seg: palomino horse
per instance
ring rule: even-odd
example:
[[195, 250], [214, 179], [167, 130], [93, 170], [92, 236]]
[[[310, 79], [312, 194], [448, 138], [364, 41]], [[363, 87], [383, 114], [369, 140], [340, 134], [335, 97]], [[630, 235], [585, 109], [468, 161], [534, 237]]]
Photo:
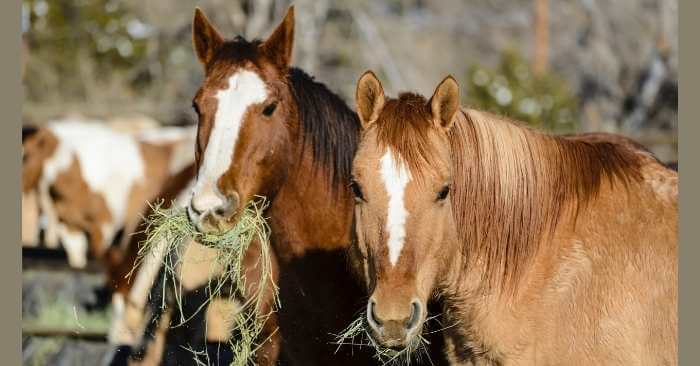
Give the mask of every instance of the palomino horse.
[[[371, 353], [344, 348], [336, 352], [333, 333], [338, 334], [352, 318], [366, 296], [358, 280], [348, 270], [346, 251], [352, 240], [352, 198], [348, 186], [351, 162], [359, 134], [359, 123], [355, 113], [337, 96], [299, 69], [289, 67], [294, 31], [294, 13], [291, 7], [283, 21], [265, 41], [247, 41], [240, 37], [230, 40], [223, 39], [199, 9], [195, 13], [193, 30], [195, 51], [205, 70], [205, 78], [193, 101], [193, 106], [199, 117], [199, 133], [196, 149], [198, 173], [188, 210], [191, 221], [203, 231], [213, 231], [227, 228], [235, 222], [237, 211], [256, 195], [264, 195], [271, 201], [266, 213], [271, 230], [271, 242], [278, 265], [278, 282], [281, 307], [272, 322], [272, 329], [278, 328], [257, 355], [258, 364], [273, 364], [278, 359], [285, 364], [310, 365], [375, 365]], [[158, 299], [160, 287], [157, 281], [152, 294]], [[187, 361], [183, 356], [178, 361]]]
[[367, 322], [374, 340], [388, 347], [410, 346], [424, 323], [426, 301], [433, 296], [441, 296], [448, 323], [457, 325], [444, 331], [449, 357], [454, 364], [503, 365], [556, 365], [560, 364], [625, 365], [669, 365], [677, 363], [677, 173], [662, 166], [657, 160], [639, 148], [605, 136], [557, 137], [542, 134], [500, 117], [472, 109], [460, 109], [458, 84], [449, 76], [436, 89], [431, 99], [405, 92], [396, 99], [386, 98], [379, 80], [369, 71], [359, 79], [356, 95], [363, 132], [353, 164], [357, 242], [371, 295], [367, 305]]

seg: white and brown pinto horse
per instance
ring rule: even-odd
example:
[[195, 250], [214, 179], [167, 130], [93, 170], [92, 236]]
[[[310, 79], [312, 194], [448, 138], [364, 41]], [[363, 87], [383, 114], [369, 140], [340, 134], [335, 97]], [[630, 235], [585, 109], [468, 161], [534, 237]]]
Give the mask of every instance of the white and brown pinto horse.
[[[126, 323], [139, 323], [144, 307], [134, 308], [135, 299], [145, 298], [150, 288], [148, 281], [130, 282], [126, 276], [132, 268], [137, 255], [138, 243], [142, 236], [136, 235], [139, 224], [149, 208], [148, 203], [163, 198], [171, 201], [194, 176], [194, 152], [192, 148], [196, 134], [194, 128], [167, 127], [147, 129], [125, 133], [99, 123], [82, 120], [58, 120], [38, 129], [23, 141], [23, 211], [23, 220], [37, 217], [41, 214], [48, 218], [45, 228], [48, 232], [45, 237], [56, 244], [60, 243], [66, 251], [70, 266], [83, 268], [89, 257], [102, 262], [106, 273], [107, 281], [103, 295], [112, 295], [112, 324], [109, 337], [110, 343], [119, 344], [132, 343], [136, 340]], [[25, 197], [34, 198], [39, 202], [35, 204]]]
[[401, 93], [397, 99], [386, 98], [379, 80], [369, 71], [359, 79], [356, 96], [363, 133], [353, 165], [356, 229], [371, 296], [367, 304], [367, 320], [375, 340], [388, 347], [403, 347], [412, 342], [425, 321], [425, 305], [429, 298], [440, 295], [451, 328], [444, 330], [449, 358], [455, 364], [498, 365], [677, 365], [677, 174], [635, 145], [609, 136], [558, 137], [542, 134], [495, 115], [460, 107], [457, 82], [449, 76], [437, 88], [430, 100], [412, 93]]
[[84, 267], [88, 254], [94, 258], [102, 258], [115, 239], [120, 249], [124, 249], [140, 220], [145, 207], [171, 178], [191, 166], [195, 158], [190, 145], [194, 140], [195, 132], [192, 128], [170, 128], [146, 130], [131, 134], [119, 132], [95, 122], [68, 120], [51, 121], [47, 126], [39, 129], [23, 142], [23, 165], [22, 188], [25, 195], [35, 193], [38, 201], [39, 211], [47, 217], [47, 241], [54, 246], [59, 239], [67, 252], [69, 263], [76, 268]]

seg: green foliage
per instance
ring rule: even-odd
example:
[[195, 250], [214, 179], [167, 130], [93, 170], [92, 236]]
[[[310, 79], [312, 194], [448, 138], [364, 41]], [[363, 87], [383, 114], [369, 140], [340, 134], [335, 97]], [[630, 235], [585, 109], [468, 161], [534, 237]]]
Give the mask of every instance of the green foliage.
[[528, 64], [515, 50], [505, 50], [502, 55], [501, 63], [495, 70], [479, 65], [472, 66], [468, 72], [468, 81], [469, 89], [467, 99], [468, 105], [524, 122], [534, 127], [557, 132], [574, 132], [578, 126], [577, 115], [577, 99], [563, 79], [552, 73], [537, 76], [532, 73]]
[[84, 80], [79, 80], [89, 72], [91, 77], [105, 80], [120, 72], [125, 73], [144, 59], [147, 51], [147, 40], [152, 28], [136, 19], [123, 2], [112, 0], [92, 0], [88, 1], [62, 0], [23, 0], [23, 11], [27, 22], [26, 39], [33, 58], [42, 63], [30, 63], [25, 78], [29, 100], [41, 100], [50, 97], [46, 93], [60, 86], [61, 93], [85, 98]]

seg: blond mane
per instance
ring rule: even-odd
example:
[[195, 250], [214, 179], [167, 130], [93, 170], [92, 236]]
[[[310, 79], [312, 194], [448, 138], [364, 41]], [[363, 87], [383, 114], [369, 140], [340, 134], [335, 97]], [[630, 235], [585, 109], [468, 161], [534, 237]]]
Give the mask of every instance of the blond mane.
[[453, 156], [454, 192], [452, 197], [453, 211], [459, 237], [468, 252], [467, 258], [483, 260], [486, 267], [487, 283], [513, 289], [522, 273], [524, 264], [534, 256], [545, 236], [552, 233], [563, 216], [574, 219], [598, 193], [603, 183], [620, 184], [625, 188], [641, 179], [639, 171], [641, 161], [636, 152], [609, 142], [592, 143], [571, 138], [559, 137], [540, 133], [503, 118], [476, 110], [460, 110], [450, 134], [451, 149]]
[[[467, 260], [472, 263], [478, 262], [485, 266], [484, 279], [487, 284], [513, 290], [522, 274], [525, 264], [537, 253], [539, 245], [547, 235], [552, 233], [563, 217], [575, 218], [597, 194], [604, 183], [621, 184], [623, 189], [640, 180], [641, 157], [634, 150], [609, 142], [591, 142], [576, 138], [547, 135], [533, 130], [512, 121], [485, 112], [461, 109], [456, 115], [454, 125], [448, 135], [452, 157], [453, 188], [452, 203], [457, 232]], [[424, 97], [405, 92], [396, 99], [389, 99], [380, 117], [382, 122], [377, 131], [379, 144], [396, 150], [404, 158], [413, 175], [419, 177], [429, 170], [430, 163], [436, 161], [428, 140], [428, 132], [431, 127], [429, 110]]]

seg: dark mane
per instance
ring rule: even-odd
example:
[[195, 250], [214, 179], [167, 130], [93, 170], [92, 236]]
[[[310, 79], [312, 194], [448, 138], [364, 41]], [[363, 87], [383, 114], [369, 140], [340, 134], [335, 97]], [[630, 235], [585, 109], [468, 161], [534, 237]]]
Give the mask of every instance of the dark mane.
[[256, 61], [260, 56], [259, 46], [263, 41], [256, 39], [249, 41], [240, 36], [237, 36], [231, 40], [227, 40], [219, 47], [213, 60], [224, 60], [226, 63], [237, 62], [244, 60], [249, 60]]
[[334, 190], [342, 184], [349, 181], [351, 173], [351, 166], [353, 157], [357, 148], [359, 136], [359, 121], [355, 112], [349, 108], [341, 98], [329, 90], [324, 84], [317, 82], [310, 76], [298, 68], [290, 68], [288, 76], [292, 92], [298, 104], [301, 131], [300, 135], [303, 146], [311, 148], [315, 165], [324, 169]]

